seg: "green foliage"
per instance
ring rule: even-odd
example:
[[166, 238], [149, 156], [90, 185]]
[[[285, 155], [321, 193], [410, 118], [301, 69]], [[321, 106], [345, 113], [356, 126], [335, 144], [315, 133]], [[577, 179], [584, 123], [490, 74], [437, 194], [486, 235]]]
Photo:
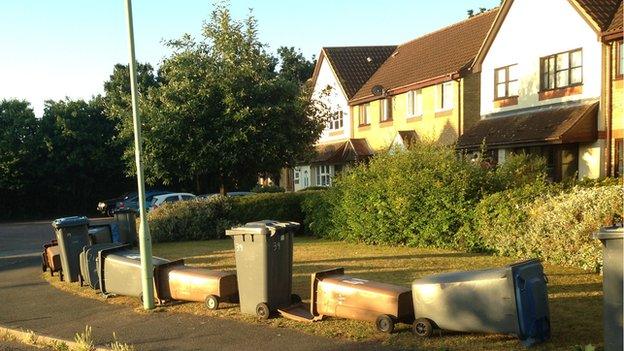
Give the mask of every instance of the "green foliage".
[[251, 192], [258, 193], [274, 193], [285, 192], [285, 189], [281, 187], [274, 185], [263, 186], [258, 184], [251, 190]]
[[304, 230], [319, 237], [331, 237], [335, 227], [334, 223], [335, 205], [339, 199], [339, 193], [338, 189], [332, 189], [332, 191], [324, 191], [328, 188], [323, 188], [320, 190], [313, 190], [309, 189], [299, 192], [306, 194], [301, 204], [305, 220], [305, 226]]
[[522, 187], [528, 184], [536, 183], [544, 183], [547, 178], [547, 164], [545, 158], [537, 156], [521, 153], [512, 155], [507, 157], [504, 163], [496, 167], [494, 173], [492, 190], [503, 190]]
[[290, 81], [295, 81], [302, 84], [312, 77], [315, 64], [304, 57], [301, 52], [292, 47], [280, 47], [277, 51], [280, 58], [281, 66], [279, 74], [282, 77]]
[[[335, 180], [335, 184], [328, 192], [327, 198], [334, 202], [330, 219], [319, 226], [325, 228], [322, 234], [337, 239], [344, 239], [369, 243], [401, 244], [417, 246], [432, 246], [447, 247], [453, 243], [454, 234], [470, 216], [471, 209], [478, 201], [484, 192], [483, 185], [486, 181], [487, 171], [473, 163], [459, 159], [452, 148], [423, 143], [415, 146], [404, 152], [380, 155], [373, 158], [369, 164], [361, 164], [344, 172]], [[320, 223], [318, 217], [315, 223]]]
[[309, 192], [287, 193], [266, 193], [232, 198], [221, 196], [214, 196], [206, 199], [165, 204], [149, 213], [149, 224], [152, 237], [155, 242], [159, 242], [214, 239], [223, 237], [227, 228], [249, 222], [268, 219], [299, 222], [305, 227], [306, 219], [302, 210], [302, 204], [308, 196], [314, 196], [317, 192]]
[[190, 240], [203, 240], [221, 238], [224, 236], [225, 229], [231, 226], [229, 218], [232, 208], [232, 199], [222, 196], [214, 196], [210, 198], [193, 201], [185, 201], [173, 203], [167, 203], [150, 212], [148, 219], [153, 242], [183, 241]]
[[538, 257], [548, 261], [593, 270], [599, 266], [601, 257], [599, 241], [592, 238], [592, 234], [602, 226], [611, 224], [617, 218], [621, 218], [624, 206], [623, 199], [624, 194], [620, 186], [600, 186], [591, 188], [575, 187], [564, 191], [561, 186], [549, 185], [537, 185], [504, 191], [487, 197], [477, 206], [472, 227], [470, 231], [474, 237], [480, 238], [474, 246], [464, 245], [474, 249], [483, 249], [499, 255], [522, 257]]

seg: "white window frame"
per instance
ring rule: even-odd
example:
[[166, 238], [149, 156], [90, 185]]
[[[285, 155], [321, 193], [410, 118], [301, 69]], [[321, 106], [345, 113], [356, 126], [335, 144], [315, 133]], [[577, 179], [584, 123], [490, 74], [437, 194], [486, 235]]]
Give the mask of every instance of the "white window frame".
[[[436, 112], [448, 111], [454, 109], [454, 97], [452, 80], [448, 82], [446, 82], [436, 85], [436, 97], [435, 101], [436, 105]], [[445, 89], [448, 89], [446, 95], [445, 93]]]
[[335, 114], [332, 117], [329, 121], [327, 127], [327, 129], [331, 131], [338, 130], [342, 130], [344, 126], [344, 113], [341, 109], [341, 111], [339, 111]]
[[381, 100], [380, 101], [380, 122], [385, 122], [392, 121], [392, 98], [385, 98]]
[[332, 177], [333, 171], [333, 166], [331, 165], [320, 165], [315, 167], [316, 179], [316, 185], [319, 186], [330, 186], [331, 184]]
[[309, 177], [309, 173], [307, 169], [303, 171], [303, 188], [307, 188], [309, 185], [310, 180]]
[[295, 167], [293, 174], [293, 181], [295, 185], [299, 185], [300, 181], [301, 174], [300, 169], [296, 168]]
[[423, 105], [422, 107], [423, 100], [422, 93], [422, 89], [418, 89], [416, 90], [412, 90], [408, 92], [407, 97], [407, 118], [417, 117], [421, 117], [423, 114]]
[[370, 103], [364, 103], [366, 104], [359, 105], [358, 118], [358, 124], [361, 126], [369, 125], [370, 123]]

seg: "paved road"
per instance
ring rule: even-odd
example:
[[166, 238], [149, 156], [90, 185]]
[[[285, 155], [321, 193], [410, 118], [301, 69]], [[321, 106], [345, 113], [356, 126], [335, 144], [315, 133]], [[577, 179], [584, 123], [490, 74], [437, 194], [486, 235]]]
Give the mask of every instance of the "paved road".
[[384, 350], [383, 345], [371, 343], [353, 343], [309, 335], [290, 329], [280, 329], [227, 320], [164, 312], [147, 315], [135, 313], [130, 307], [114, 305], [70, 295], [53, 288], [41, 278], [39, 251], [42, 242], [53, 237], [53, 233], [49, 221], [14, 224], [0, 224], [0, 325], [10, 328], [30, 329], [45, 335], [72, 340], [75, 333], [84, 329], [85, 325], [91, 325], [96, 344], [103, 345], [112, 341], [112, 333], [116, 332], [120, 340], [133, 344], [140, 350], [274, 350]]

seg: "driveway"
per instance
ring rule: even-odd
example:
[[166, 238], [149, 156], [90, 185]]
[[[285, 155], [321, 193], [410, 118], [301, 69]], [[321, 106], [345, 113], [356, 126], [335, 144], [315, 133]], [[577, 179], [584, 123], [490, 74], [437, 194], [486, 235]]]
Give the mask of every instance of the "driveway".
[[87, 324], [91, 326], [96, 344], [103, 345], [112, 341], [112, 333], [115, 332], [120, 340], [134, 345], [139, 350], [267, 350], [272, 349], [287, 350], [381, 350], [390, 348], [374, 343], [355, 343], [304, 334], [295, 330], [248, 324], [236, 321], [165, 312], [148, 314], [138, 313], [127, 307], [79, 297], [52, 288], [41, 276], [40, 249], [42, 243], [52, 238], [54, 234], [49, 221], [9, 224], [0, 224], [0, 302], [0, 325], [10, 328], [29, 329], [44, 335], [72, 340], [75, 333], [83, 330]]

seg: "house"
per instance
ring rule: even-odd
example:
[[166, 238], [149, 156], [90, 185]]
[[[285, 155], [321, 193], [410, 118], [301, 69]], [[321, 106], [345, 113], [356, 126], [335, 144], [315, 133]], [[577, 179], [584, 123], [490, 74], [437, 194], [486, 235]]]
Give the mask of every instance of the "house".
[[604, 50], [603, 55], [603, 75], [604, 79], [603, 96], [603, 101], [605, 108], [605, 120], [606, 122], [604, 134], [599, 132], [599, 136], [606, 140], [606, 168], [605, 173], [610, 176], [617, 177], [624, 177], [624, 56], [623, 33], [623, 4], [621, 1], [615, 14], [606, 28], [602, 33], [602, 38]]
[[344, 165], [364, 159], [372, 155], [372, 151], [364, 139], [354, 137], [352, 118], [348, 102], [390, 55], [395, 50], [396, 46], [359, 46], [357, 47], [324, 47], [320, 52], [311, 81], [313, 88], [313, 97], [322, 102], [333, 113], [333, 118], [328, 122], [316, 146], [316, 155], [306, 163], [298, 165], [291, 170], [284, 170], [281, 178], [286, 180], [282, 183], [287, 189], [296, 191], [313, 186], [329, 186], [332, 178]]
[[416, 140], [427, 140], [449, 145], [454, 144], [465, 129], [469, 128], [479, 120], [480, 116], [479, 104], [480, 80], [479, 74], [473, 73], [472, 66], [482, 44], [496, 17], [498, 9], [494, 9], [417, 38], [398, 46], [381, 66], [354, 95], [349, 102], [353, 119], [353, 138], [364, 139], [374, 151], [386, 150], [394, 146], [402, 147]]
[[[607, 148], [615, 130], [608, 128], [610, 109], [606, 108], [603, 93], [608, 78], [603, 74], [608, 45], [603, 42], [603, 34], [610, 26], [621, 0], [551, 0], [536, 2], [532, 0], [505, 0], [502, 5], [477, 57], [473, 71], [481, 73], [480, 120], [459, 138], [457, 148], [464, 150], [478, 150], [483, 143], [490, 150], [493, 161], [501, 163], [511, 154], [521, 152], [542, 155], [547, 160], [550, 175], [555, 181], [576, 175], [580, 178], [598, 178], [607, 174]], [[612, 125], [621, 132], [621, 123]], [[612, 136], [606, 136], [610, 129]]]

